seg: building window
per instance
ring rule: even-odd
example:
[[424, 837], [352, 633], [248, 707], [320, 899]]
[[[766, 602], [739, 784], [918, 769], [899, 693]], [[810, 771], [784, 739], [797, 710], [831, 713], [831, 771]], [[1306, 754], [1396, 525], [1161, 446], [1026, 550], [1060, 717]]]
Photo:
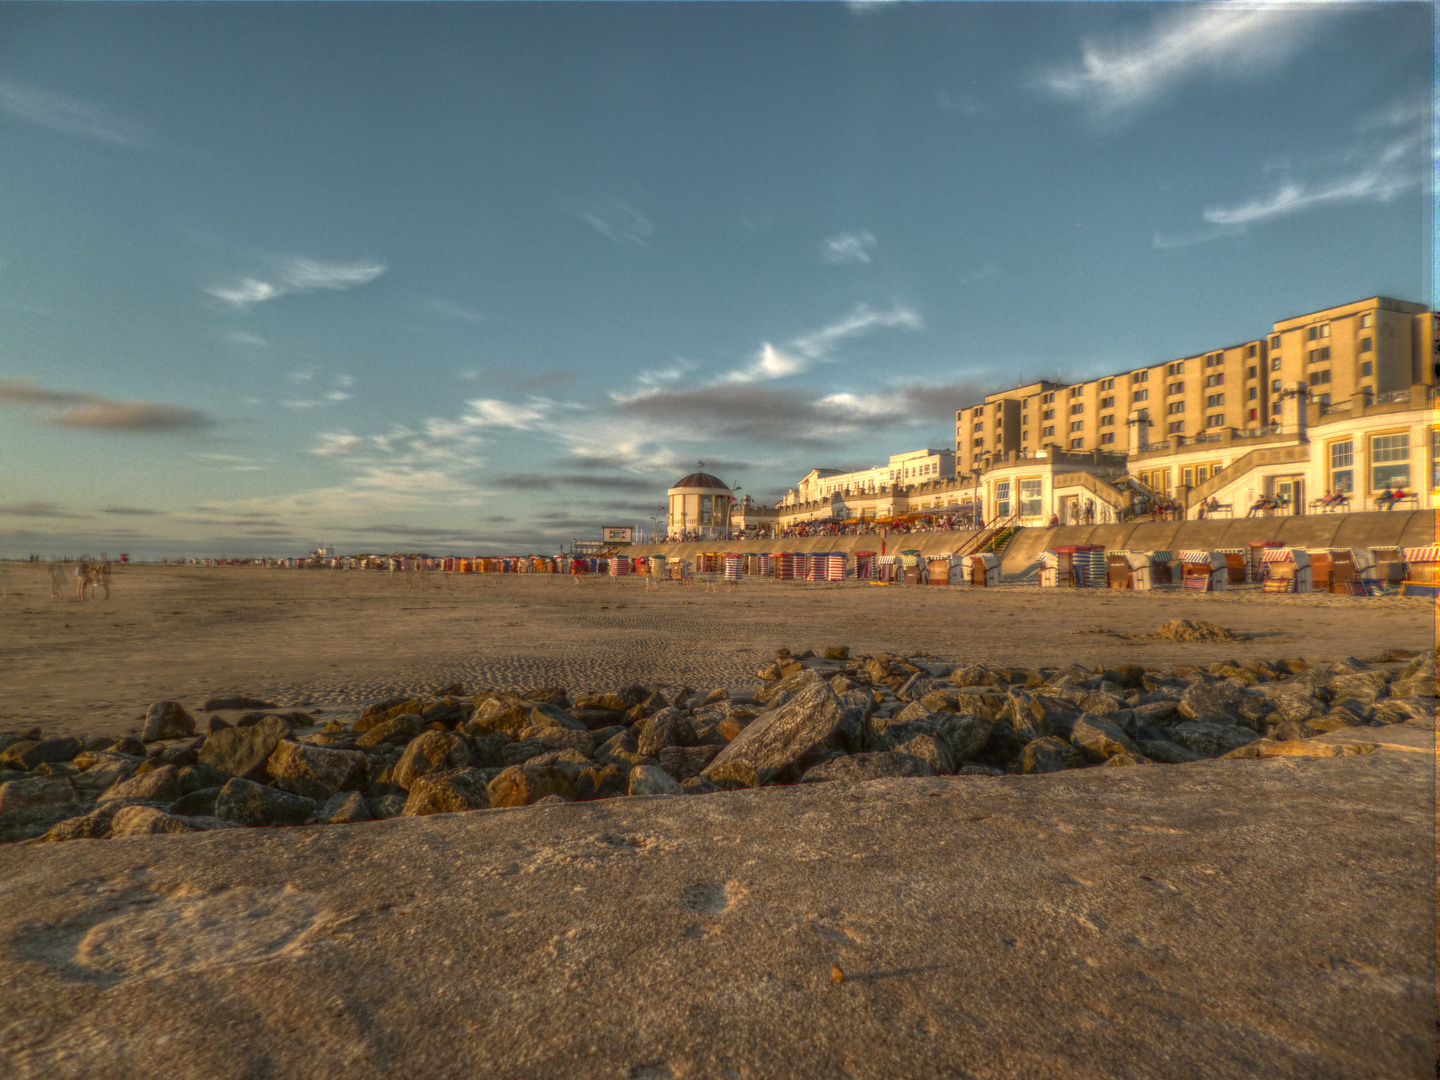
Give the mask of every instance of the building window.
[[1271, 384], [1271, 392], [1278, 395], [1282, 389], [1282, 383], [1280, 379], [1274, 379]]
[[1374, 324], [1374, 315], [1370, 313], [1361, 314], [1360, 325], [1363, 328], [1371, 328]]
[[1331, 373], [1330, 369], [1316, 370], [1309, 373], [1309, 385], [1314, 386], [1324, 384], [1328, 384], [1331, 380]]
[[1362, 338], [1360, 342], [1360, 352], [1364, 353], [1372, 351], [1373, 345], [1373, 339], [1367, 336]]
[[1379, 491], [1387, 486], [1403, 488], [1408, 488], [1410, 481], [1409, 450], [1409, 433], [1371, 437], [1370, 453], [1372, 477], [1371, 486], [1372, 491]]
[[1023, 479], [1018, 482], [1019, 486], [1019, 514], [1023, 517], [1038, 517], [1043, 513], [1042, 497], [1042, 481], [1038, 479], [1030, 480]]
[[1271, 358], [1270, 370], [1277, 371], [1281, 369], [1281, 357], [1275, 356]]
[[1247, 371], [1247, 379], [1254, 379], [1258, 377], [1258, 368], [1255, 366], [1250, 366]]
[[1073, 433], [1076, 432], [1083, 431], [1084, 424], [1083, 420], [1079, 421], [1075, 421], [1071, 422], [1069, 430]]
[[1223, 372], [1207, 376], [1205, 386], [1212, 387], [1223, 385]]
[[1055, 433], [1055, 427], [1052, 425], [1043, 427], [1041, 433], [1042, 437], [1053, 437]]
[[1316, 363], [1325, 362], [1330, 359], [1330, 347], [1325, 347], [1309, 350], [1307, 357], [1307, 363]]
[[1279, 401], [1272, 404], [1272, 415], [1280, 416], [1282, 409], [1282, 405]]
[[1213, 394], [1207, 396], [1206, 405], [1207, 408], [1213, 408], [1223, 406], [1224, 402], [1224, 396], [1222, 392], [1221, 394]]
[[1132, 383], [1148, 382], [1148, 370], [1144, 370], [1132, 373], [1131, 380]]
[[1148, 400], [1148, 389], [1135, 391], [1132, 395], [1132, 402], [1138, 402]]
[[1309, 340], [1316, 340], [1325, 339], [1330, 337], [1330, 326], [1328, 323], [1310, 327], [1307, 335]]
[[1168, 377], [1183, 374], [1184, 370], [1184, 361], [1168, 364], [1166, 373]]
[[1113, 408], [1115, 404], [1115, 399], [1112, 395], [1101, 399], [1098, 406], [1102, 409]]
[[1043, 394], [1042, 399], [1042, 404], [1047, 404], [1053, 402], [1054, 398], [1054, 392]]
[[1184, 428], [1184, 420], [1179, 421], [1173, 421], [1168, 424], [1168, 434], [1183, 434]]
[[1258, 387], [1253, 386], [1248, 388], [1247, 396], [1247, 400], [1256, 400], [1258, 397]]
[[973, 439], [973, 445], [978, 448], [983, 446], [984, 442], [983, 437]]
[[1070, 441], [1070, 449], [1074, 450], [1083, 449], [1083, 438], [1072, 438]]
[[973, 424], [973, 431], [979, 432], [983, 431], [984, 427], [983, 421], [978, 421]]
[[1055, 418], [1055, 409], [1044, 410], [1042, 414], [1042, 420], [1050, 420]]
[[1370, 377], [1373, 373], [1373, 361], [1363, 361], [1360, 366], [1360, 371], [1361, 377]]
[[1185, 409], [1185, 402], [1181, 401], [1168, 403], [1167, 410], [1170, 414], [1176, 414], [1183, 413]]
[[1083, 393], [1083, 386], [1078, 385], [1070, 388], [1069, 392], [1069, 396], [1073, 398], [1081, 396]]
[[1115, 441], [1115, 432], [1107, 432], [1101, 434], [1100, 440], [1101, 444], [1113, 444]]
[[1071, 404], [1069, 411], [1071, 415], [1083, 413], [1084, 409], [1084, 404], [1082, 403]]
[[1101, 381], [1099, 387], [1100, 390], [1113, 390], [1115, 381], [1114, 378], [1110, 378]]
[[711, 525], [713, 520], [713, 497], [708, 495], [703, 495], [699, 497], [699, 525], [704, 526]]
[[998, 481], [995, 487], [996, 509], [996, 516], [1002, 520], [1010, 517], [1010, 481]]
[[1223, 426], [1224, 422], [1224, 418], [1223, 414], [1215, 414], [1207, 417], [1207, 428], [1215, 428]]
[[1258, 352], [1258, 345], [1252, 343], [1248, 348], [1246, 355], [1248, 357], [1255, 357]]
[[1167, 386], [1167, 395], [1176, 395], [1184, 393], [1184, 381], [1178, 381]]
[[1279, 335], [1275, 335], [1270, 337], [1269, 345], [1271, 349], [1279, 349], [1281, 346], [1281, 339]]
[[1321, 405], [1329, 405], [1331, 402], [1331, 394], [1327, 392], [1328, 393], [1321, 393], [1315, 396], [1316, 402]]
[[1114, 424], [1114, 414], [1102, 416], [1100, 419], [1100, 427], [1113, 426]]

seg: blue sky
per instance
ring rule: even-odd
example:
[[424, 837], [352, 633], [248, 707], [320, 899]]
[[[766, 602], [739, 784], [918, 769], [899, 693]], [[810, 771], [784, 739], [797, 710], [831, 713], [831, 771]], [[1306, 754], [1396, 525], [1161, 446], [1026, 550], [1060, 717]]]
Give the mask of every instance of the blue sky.
[[1262, 335], [1273, 320], [1375, 293], [1430, 300], [1433, 11], [1429, 5], [874, 4], [659, 4], [9, 5], [0, 10], [0, 553], [294, 554], [326, 540], [346, 550], [549, 551], [606, 523], [648, 522], [667, 485], [698, 462], [768, 502], [813, 466], [864, 466], [910, 448], [953, 445], [953, 410], [992, 388], [1044, 376], [1086, 377]]

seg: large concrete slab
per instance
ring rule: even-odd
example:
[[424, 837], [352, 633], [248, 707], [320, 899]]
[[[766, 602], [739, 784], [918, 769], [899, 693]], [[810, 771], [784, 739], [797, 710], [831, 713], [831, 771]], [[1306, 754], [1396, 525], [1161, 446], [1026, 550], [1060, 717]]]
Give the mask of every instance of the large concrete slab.
[[316, 829], [252, 830], [3, 848], [0, 861], [0, 1072], [9, 1077], [139, 1078], [746, 1077], [1386, 1078], [1429, 1077], [1434, 1066], [1435, 766], [1433, 734], [1418, 727], [1351, 730], [1325, 739], [1382, 742], [1371, 755], [1087, 770], [1044, 777], [918, 779], [539, 807]]

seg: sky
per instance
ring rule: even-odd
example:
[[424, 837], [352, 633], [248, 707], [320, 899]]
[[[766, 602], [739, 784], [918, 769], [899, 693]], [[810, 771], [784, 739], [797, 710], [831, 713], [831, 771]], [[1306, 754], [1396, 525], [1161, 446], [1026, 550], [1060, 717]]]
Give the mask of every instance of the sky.
[[1434, 22], [1430, 4], [977, 3], [0, 5], [0, 557], [127, 551], [135, 557], [297, 555], [325, 542], [347, 552], [552, 553], [608, 524], [649, 525], [670, 484], [697, 465], [769, 503], [814, 467], [868, 467], [909, 449], [953, 447], [953, 411], [994, 390], [1042, 377], [1081, 379], [1263, 336], [1274, 320], [1377, 294], [1432, 304]]

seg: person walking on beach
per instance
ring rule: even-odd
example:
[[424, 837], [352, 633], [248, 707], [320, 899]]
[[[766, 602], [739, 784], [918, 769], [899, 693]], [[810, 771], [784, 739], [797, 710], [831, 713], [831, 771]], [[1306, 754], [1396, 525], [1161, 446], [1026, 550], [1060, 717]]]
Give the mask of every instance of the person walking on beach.
[[52, 562], [49, 567], [50, 585], [52, 599], [57, 600], [61, 598], [64, 590], [64, 568], [59, 562]]

